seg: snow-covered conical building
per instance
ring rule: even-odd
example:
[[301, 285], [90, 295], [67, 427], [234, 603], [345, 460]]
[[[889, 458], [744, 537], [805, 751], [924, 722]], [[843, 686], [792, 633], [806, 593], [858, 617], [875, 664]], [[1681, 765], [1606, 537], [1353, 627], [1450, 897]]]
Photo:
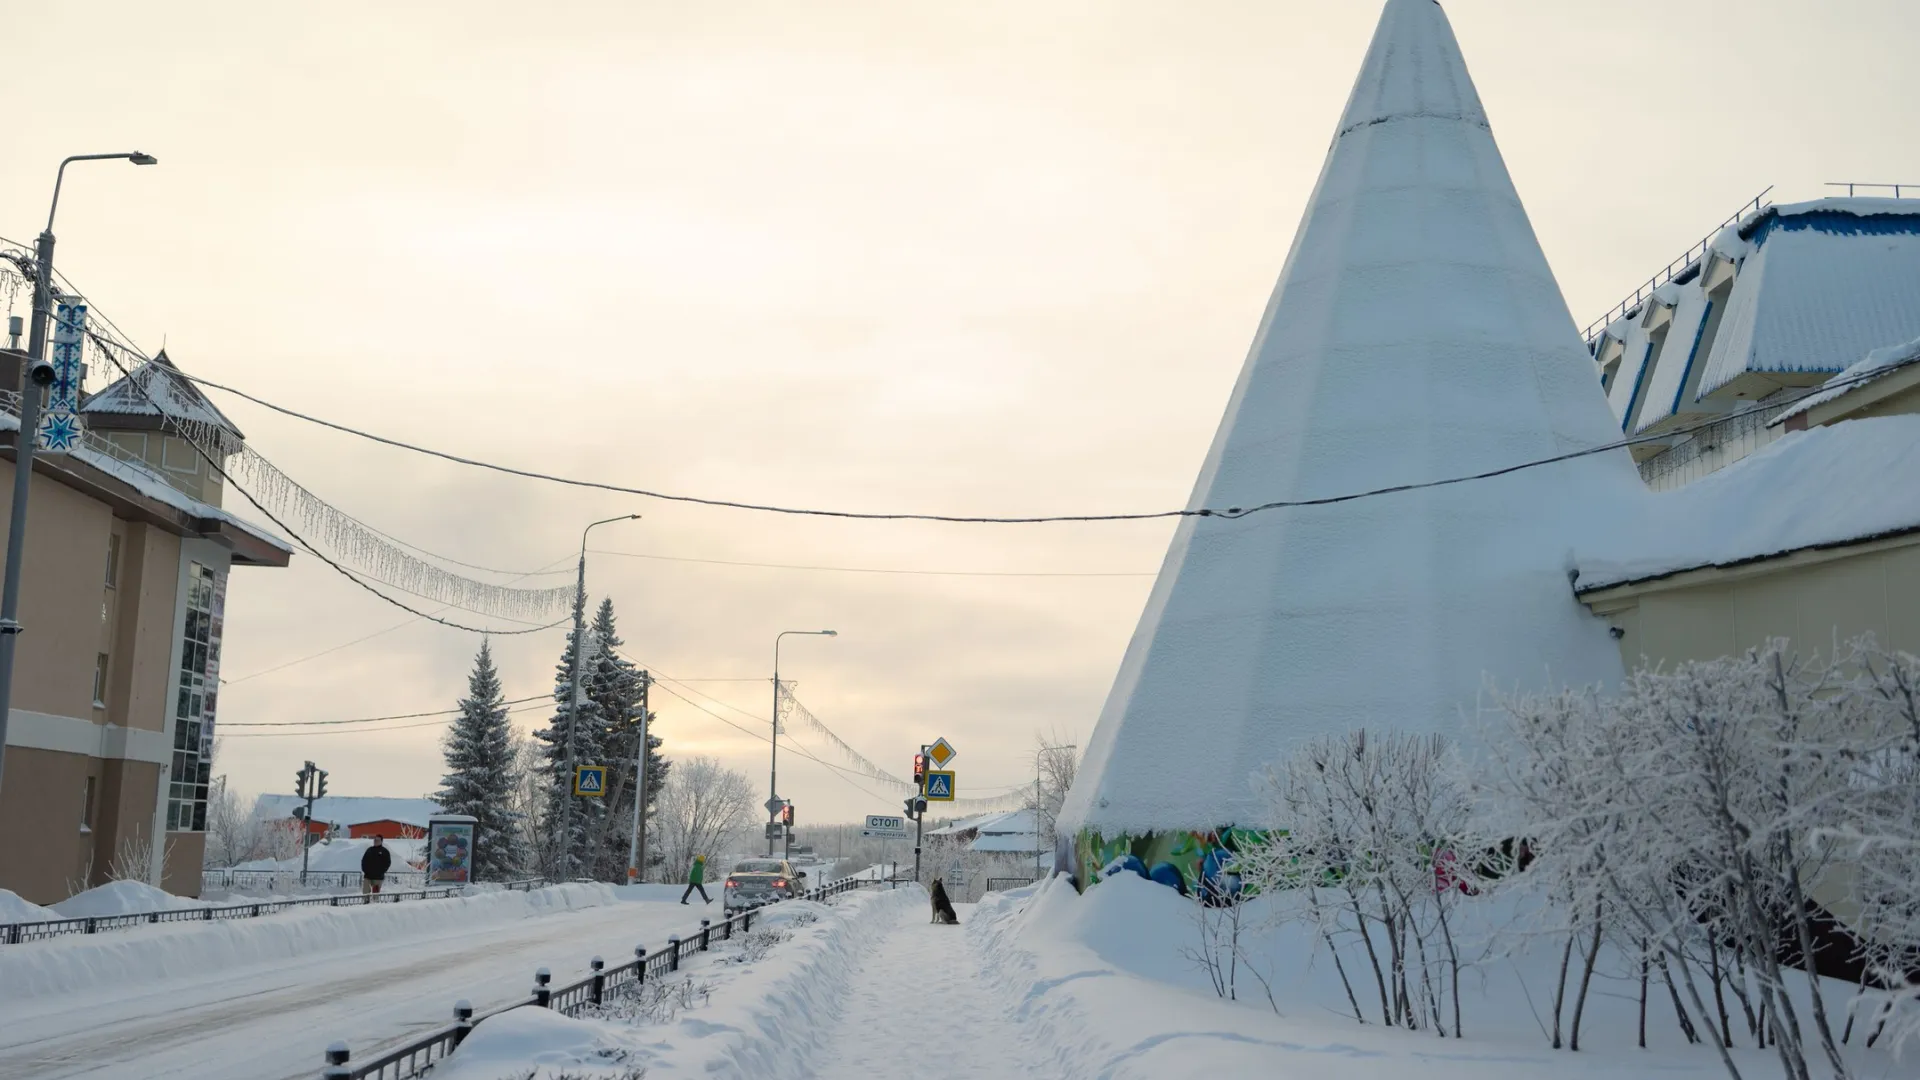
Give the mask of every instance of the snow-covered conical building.
[[[1569, 578], [1573, 541], [1611, 513], [1634, 515], [1645, 495], [1625, 449], [1487, 479], [1313, 507], [1273, 509], [1237, 519], [1186, 517], [1176, 533], [1059, 819], [1081, 875], [1117, 856], [1191, 863], [1199, 835], [1226, 827], [1275, 827], [1251, 777], [1305, 737], [1362, 728], [1461, 733], [1489, 680], [1504, 687], [1617, 680], [1622, 665], [1606, 626], [1575, 601]], [[1508, 174], [1447, 19], [1435, 0], [1389, 0], [1273, 294], [1194, 490], [1190, 508], [1248, 507], [1461, 477], [1605, 444], [1620, 437], [1587, 354]]]

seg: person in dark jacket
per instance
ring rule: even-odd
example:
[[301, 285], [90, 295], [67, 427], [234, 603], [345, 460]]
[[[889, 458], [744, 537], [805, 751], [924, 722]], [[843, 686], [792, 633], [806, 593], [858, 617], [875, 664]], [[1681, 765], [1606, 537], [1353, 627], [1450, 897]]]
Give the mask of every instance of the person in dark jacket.
[[361, 865], [363, 878], [362, 887], [363, 894], [374, 895], [379, 894], [382, 883], [391, 865], [391, 851], [385, 846], [382, 838], [375, 835], [371, 845], [362, 856]]

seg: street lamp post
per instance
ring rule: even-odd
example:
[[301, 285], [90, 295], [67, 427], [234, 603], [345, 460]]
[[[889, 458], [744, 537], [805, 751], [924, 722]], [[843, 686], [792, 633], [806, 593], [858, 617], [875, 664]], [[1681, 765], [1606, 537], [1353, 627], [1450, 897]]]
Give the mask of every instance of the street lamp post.
[[641, 514], [630, 514], [592, 522], [583, 529], [578, 563], [571, 671], [571, 702], [566, 735], [566, 774], [563, 780], [564, 801], [563, 826], [560, 847], [561, 864], [556, 869], [561, 875], [565, 874], [572, 859], [574, 845], [572, 831], [574, 799], [573, 786], [576, 774], [577, 729], [583, 702], [583, 678], [585, 642], [584, 607], [586, 600], [584, 586], [587, 538], [592, 528], [608, 523], [641, 519]]
[[[837, 631], [828, 629], [815, 631], [783, 631], [776, 635], [774, 650], [773, 681], [774, 688], [771, 737], [769, 818], [777, 812], [777, 739], [779, 731], [780, 691], [779, 669], [778, 664], [780, 640], [787, 635], [820, 636], [837, 636]], [[774, 853], [774, 838], [770, 829], [767, 836], [767, 854], [770, 859]]]
[[1043, 744], [1036, 749], [1035, 759], [1036, 779], [1035, 823], [1036, 832], [1035, 877], [1037, 881], [1041, 874], [1040, 862], [1042, 851], [1039, 846], [1041, 842], [1041, 820], [1044, 808], [1044, 792], [1042, 787], [1043, 773], [1041, 765], [1041, 757], [1048, 752], [1071, 751], [1077, 749], [1077, 744], [1047, 745]]
[[[15, 443], [14, 482], [3, 583], [0, 587], [0, 783], [4, 777], [4, 759], [11, 700], [11, 686], [17, 640], [22, 628], [17, 620], [32, 466], [39, 415], [39, 387], [37, 379], [22, 379], [18, 431]], [[126, 159], [137, 165], [156, 165], [157, 159], [141, 151], [127, 153], [76, 155], [64, 159], [59, 166], [46, 228], [37, 238], [34, 260], [34, 282], [26, 375], [43, 356], [52, 304], [53, 261], [55, 238], [52, 229], [66, 166], [75, 161]]]

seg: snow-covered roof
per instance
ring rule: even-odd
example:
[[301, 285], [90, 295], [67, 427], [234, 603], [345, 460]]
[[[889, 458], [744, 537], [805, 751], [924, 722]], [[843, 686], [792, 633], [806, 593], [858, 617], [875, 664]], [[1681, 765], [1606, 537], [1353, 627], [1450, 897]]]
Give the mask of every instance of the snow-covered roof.
[[[390, 821], [426, 828], [430, 817], [441, 812], [441, 807], [432, 800], [377, 797], [331, 796], [314, 801], [313, 820], [340, 826], [348, 826], [379, 821]], [[258, 799], [255, 809], [256, 816], [268, 818], [291, 817], [295, 806], [304, 805], [304, 801], [291, 794], [262, 794]]]
[[[194, 499], [145, 466], [119, 458], [89, 446], [82, 445], [69, 452], [68, 457], [86, 464], [127, 484], [144, 496], [194, 518], [226, 523], [267, 545], [289, 555], [294, 551], [292, 545], [275, 534], [219, 507]], [[19, 431], [19, 417], [8, 409], [0, 408], [0, 431]]]
[[1920, 199], [1830, 199], [1768, 208], [1749, 218], [1739, 230], [1752, 244], [1732, 293], [1698, 389], [1703, 396], [1747, 373], [1839, 372], [1874, 348], [1920, 336]]
[[1002, 818], [1009, 816], [1007, 812], [1001, 811], [960, 819], [936, 830], [930, 830], [925, 834], [930, 836], [953, 835], [980, 829]]
[[1727, 566], [1802, 550], [1856, 542], [1920, 529], [1920, 484], [1901, 481], [1920, 475], [1920, 414], [1854, 420], [1788, 434], [1758, 453], [1683, 487], [1651, 496], [1644, 527], [1621, 531], [1613, 539], [1577, 549], [1577, 590], [1583, 593], [1710, 566]]
[[80, 411], [84, 413], [177, 418], [216, 425], [236, 438], [243, 438], [236, 426], [193, 385], [183, 377], [164, 350], [87, 399]]
[[1804, 398], [1769, 422], [1769, 426], [1781, 425], [1791, 418], [1856, 391], [1901, 368], [1920, 362], [1920, 337], [1902, 344], [1874, 350], [1861, 360], [1827, 381], [1820, 390]]
[[[1064, 835], [1089, 827], [1105, 835], [1266, 821], [1269, 810], [1250, 778], [1305, 738], [1370, 726], [1460, 734], [1487, 678], [1519, 687], [1618, 681], [1622, 665], [1605, 623], [1581, 607], [1568, 590], [1569, 552], [1593, 521], [1647, 497], [1624, 448], [1483, 481], [1236, 518], [1182, 518], [1059, 818]], [[1276, 287], [1193, 492], [1192, 508], [1247, 506], [1452, 478], [1618, 440], [1586, 351], [1509, 176], [1443, 10], [1432, 0], [1389, 0]]]
[[1696, 280], [1678, 289], [1672, 322], [1668, 326], [1658, 361], [1646, 379], [1636, 433], [1672, 415], [1679, 409], [1687, 378], [1695, 364], [1704, 363], [1704, 358], [1695, 355], [1710, 311], [1710, 301]]

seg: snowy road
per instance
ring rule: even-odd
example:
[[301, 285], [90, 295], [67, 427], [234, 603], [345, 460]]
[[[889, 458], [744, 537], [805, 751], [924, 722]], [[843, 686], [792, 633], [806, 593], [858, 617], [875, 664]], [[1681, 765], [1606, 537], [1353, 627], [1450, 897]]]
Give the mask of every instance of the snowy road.
[[404, 940], [345, 949], [328, 955], [135, 987], [120, 992], [9, 1003], [0, 1024], [0, 1076], [15, 1080], [85, 1077], [97, 1080], [192, 1077], [198, 1080], [309, 1080], [320, 1071], [324, 1046], [345, 1037], [359, 1059], [450, 1020], [453, 1001], [465, 996], [480, 1012], [528, 993], [536, 967], [549, 966], [557, 984], [578, 979], [595, 953], [615, 964], [628, 959], [635, 944], [658, 948], [670, 932], [686, 933], [703, 916], [718, 919], [718, 911], [649, 900], [555, 913], [486, 928], [476, 940], [458, 924]]
[[[829, 1064], [813, 1073], [821, 1080], [900, 1075], [914, 1070], [929, 1045], [945, 1045], [951, 1052], [943, 1056], [940, 1075], [955, 1080], [981, 1080], [1044, 1075], [1034, 1070], [1035, 1056], [1022, 1051], [1022, 1029], [1003, 1016], [1004, 1009], [979, 971], [977, 960], [960, 927], [928, 924], [917, 906], [870, 946], [846, 992], [844, 1013], [821, 1058]], [[955, 905], [963, 924], [973, 915], [973, 905]]]

